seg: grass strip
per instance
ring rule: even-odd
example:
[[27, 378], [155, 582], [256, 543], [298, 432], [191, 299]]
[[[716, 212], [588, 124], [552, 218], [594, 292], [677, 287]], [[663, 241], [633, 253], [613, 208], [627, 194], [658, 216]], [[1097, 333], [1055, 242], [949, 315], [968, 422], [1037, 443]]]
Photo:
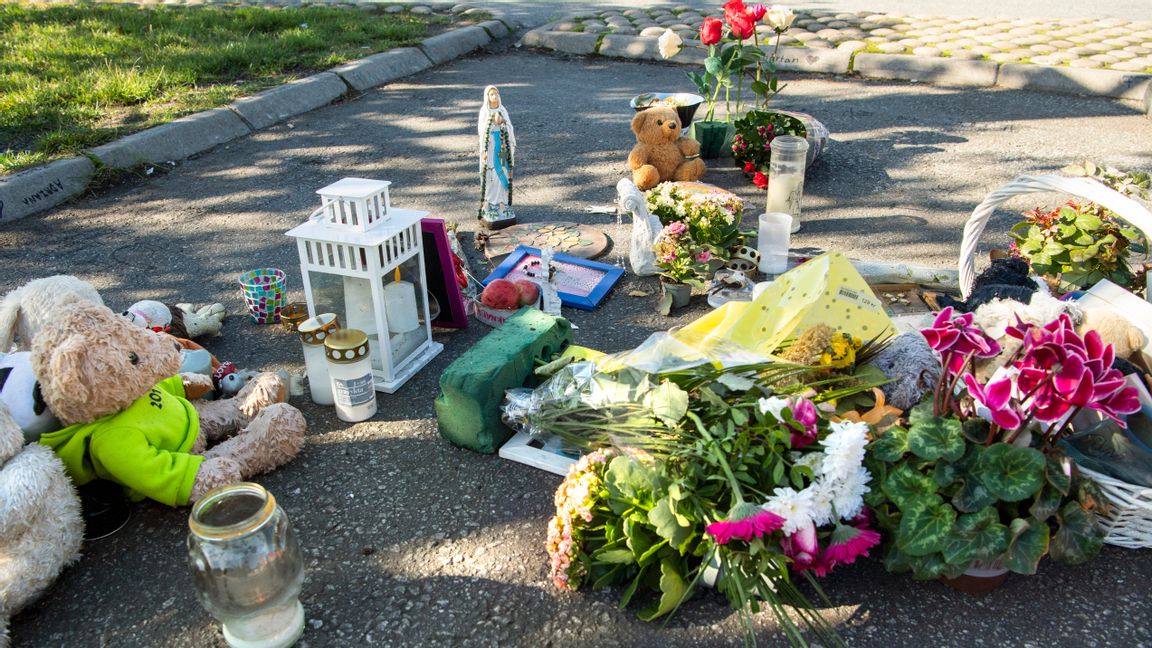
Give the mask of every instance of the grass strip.
[[223, 105], [234, 99], [387, 49], [418, 44], [432, 30], [453, 20], [444, 16], [407, 13], [370, 13], [353, 8], [323, 7], [276, 8], [205, 6], [158, 6], [150, 8], [116, 4], [36, 5], [0, 2], [0, 174], [67, 156], [187, 114]]

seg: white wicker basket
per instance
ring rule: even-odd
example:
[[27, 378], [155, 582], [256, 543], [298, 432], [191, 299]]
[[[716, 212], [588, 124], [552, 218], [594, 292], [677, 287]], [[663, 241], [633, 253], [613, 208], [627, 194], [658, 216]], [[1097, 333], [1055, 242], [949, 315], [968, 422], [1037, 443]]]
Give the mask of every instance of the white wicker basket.
[[[1024, 175], [991, 193], [973, 212], [965, 227], [959, 262], [959, 282], [964, 299], [971, 293], [975, 278], [975, 257], [980, 236], [993, 212], [1011, 197], [1032, 193], [1053, 192], [1070, 194], [1103, 205], [1142, 231], [1147, 239], [1152, 241], [1152, 213], [1138, 202], [1119, 193], [1096, 180], [1090, 178], [1047, 175]], [[1133, 485], [1081, 467], [1082, 474], [1098, 484], [1112, 507], [1110, 515], [1102, 517], [1101, 522], [1107, 530], [1105, 543], [1130, 548], [1152, 547], [1152, 489]]]
[[1080, 473], [1098, 485], [1111, 506], [1111, 512], [1099, 519], [1107, 532], [1104, 543], [1129, 548], [1152, 548], [1152, 488], [1133, 485], [1079, 466]]
[[1023, 175], [1004, 186], [990, 193], [980, 205], [974, 210], [965, 226], [959, 259], [960, 288], [964, 299], [968, 297], [975, 280], [975, 257], [980, 237], [994, 211], [1010, 198], [1018, 195], [1047, 192], [1065, 193], [1077, 196], [1107, 207], [1129, 223], [1143, 231], [1146, 238], [1152, 241], [1152, 214], [1140, 203], [1119, 193], [1094, 179], [1083, 177], [1069, 177], [1050, 175]]

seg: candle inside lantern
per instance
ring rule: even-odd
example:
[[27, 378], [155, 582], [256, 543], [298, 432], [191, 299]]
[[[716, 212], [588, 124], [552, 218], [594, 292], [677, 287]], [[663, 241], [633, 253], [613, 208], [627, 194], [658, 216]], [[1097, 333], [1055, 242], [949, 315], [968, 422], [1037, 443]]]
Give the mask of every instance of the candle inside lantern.
[[394, 281], [384, 286], [384, 297], [385, 311], [390, 332], [402, 334], [417, 329], [419, 325], [419, 308], [416, 298], [415, 286], [410, 282], [401, 280], [400, 269], [396, 267]]

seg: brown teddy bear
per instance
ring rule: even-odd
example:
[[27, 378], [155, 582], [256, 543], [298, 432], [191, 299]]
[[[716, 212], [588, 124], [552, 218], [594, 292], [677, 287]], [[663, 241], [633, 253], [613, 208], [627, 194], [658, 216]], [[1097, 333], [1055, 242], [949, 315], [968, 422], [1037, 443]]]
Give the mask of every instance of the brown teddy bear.
[[46, 404], [66, 428], [40, 436], [40, 442], [56, 451], [76, 486], [101, 478], [122, 484], [133, 499], [149, 498], [173, 506], [185, 505], [217, 486], [247, 479], [286, 463], [295, 457], [304, 443], [305, 420], [299, 411], [284, 402], [287, 391], [282, 379], [273, 373], [259, 374], [233, 398], [211, 401], [191, 401], [185, 398], [185, 389], [211, 387], [211, 377], [200, 374], [176, 375], [181, 363], [180, 345], [170, 336], [135, 326], [103, 306], [79, 300], [58, 306], [56, 316], [42, 327], [34, 340], [31, 359]]
[[629, 154], [628, 162], [633, 176], [633, 182], [639, 190], [645, 191], [664, 181], [695, 181], [703, 177], [706, 168], [704, 163], [699, 157], [699, 144], [696, 140], [681, 136], [681, 124], [674, 107], [658, 105], [636, 113], [630, 125], [638, 141]]

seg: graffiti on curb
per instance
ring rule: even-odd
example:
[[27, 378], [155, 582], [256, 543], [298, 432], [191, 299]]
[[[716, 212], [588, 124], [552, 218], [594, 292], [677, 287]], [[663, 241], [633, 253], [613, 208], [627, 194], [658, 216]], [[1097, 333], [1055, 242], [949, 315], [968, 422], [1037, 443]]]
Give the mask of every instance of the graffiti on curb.
[[[21, 200], [24, 205], [30, 206], [47, 199], [53, 195], [64, 190], [62, 179], [57, 178], [41, 189], [24, 197]], [[3, 211], [4, 203], [0, 200], [0, 219], [3, 219]]]

